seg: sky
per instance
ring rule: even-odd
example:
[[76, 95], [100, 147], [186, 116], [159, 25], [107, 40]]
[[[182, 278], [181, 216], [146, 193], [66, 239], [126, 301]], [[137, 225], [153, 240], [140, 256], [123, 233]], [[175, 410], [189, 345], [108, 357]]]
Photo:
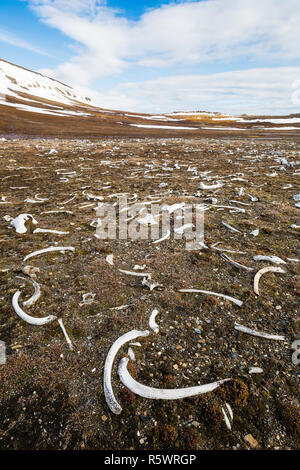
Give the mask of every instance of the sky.
[[160, 113], [201, 110], [226, 112], [233, 114], [281, 114], [300, 113], [300, 4], [298, 0], [123, 0], [0, 0], [0, 58], [59, 80], [89, 95], [101, 107], [141, 112]]

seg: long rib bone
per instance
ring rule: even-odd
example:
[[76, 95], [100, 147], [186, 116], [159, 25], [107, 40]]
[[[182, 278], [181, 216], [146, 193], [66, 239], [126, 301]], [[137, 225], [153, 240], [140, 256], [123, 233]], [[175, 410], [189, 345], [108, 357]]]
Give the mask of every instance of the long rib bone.
[[48, 248], [36, 251], [28, 255], [24, 258], [24, 262], [25, 261], [35, 256], [37, 256], [40, 254], [57, 251], [75, 251], [75, 248], [73, 247], [50, 247]]
[[260, 337], [271, 340], [285, 341], [285, 337], [283, 336], [273, 335], [266, 333], [257, 331], [243, 326], [236, 323], [235, 325], [235, 329], [238, 331], [255, 336]]
[[46, 317], [42, 318], [35, 318], [25, 313], [20, 307], [18, 303], [18, 300], [21, 293], [22, 292], [18, 291], [14, 294], [12, 301], [12, 304], [16, 314], [22, 319], [28, 323], [33, 325], [37, 325], [39, 326], [47, 324], [57, 319], [57, 317], [53, 315], [50, 315]]
[[114, 360], [119, 350], [124, 344], [137, 338], [142, 336], [145, 337], [149, 335], [149, 331], [143, 331], [133, 330], [128, 332], [116, 340], [110, 349], [106, 358], [104, 369], [104, 375], [103, 382], [105, 397], [108, 405], [112, 412], [116, 414], [120, 414], [122, 410], [121, 406], [117, 401], [115, 397], [112, 389], [111, 378], [112, 368]]
[[287, 273], [283, 269], [279, 267], [275, 267], [271, 266], [272, 267], [266, 267], [257, 272], [254, 279], [254, 291], [258, 296], [259, 294], [259, 283], [261, 276], [269, 272], [280, 273]]
[[178, 291], [182, 293], [199, 293], [216, 296], [216, 297], [220, 297], [230, 301], [234, 303], [240, 307], [243, 305], [243, 302], [239, 300], [229, 296], [222, 294], [209, 291], [200, 290], [196, 289], [182, 289]]
[[127, 366], [128, 362], [128, 358], [123, 358], [120, 362], [118, 372], [121, 381], [129, 390], [138, 395], [148, 399], [175, 400], [193, 396], [203, 394], [210, 392], [214, 390], [224, 383], [232, 379], [226, 379], [202, 385], [198, 386], [176, 389], [159, 389], [146, 386], [138, 382], [132, 378], [128, 371]]
[[247, 271], [253, 271], [254, 269], [250, 267], [247, 267], [241, 264], [236, 262], [230, 258], [230, 257], [223, 253], [220, 256], [225, 260], [227, 261], [234, 266], [238, 268], [243, 269]]

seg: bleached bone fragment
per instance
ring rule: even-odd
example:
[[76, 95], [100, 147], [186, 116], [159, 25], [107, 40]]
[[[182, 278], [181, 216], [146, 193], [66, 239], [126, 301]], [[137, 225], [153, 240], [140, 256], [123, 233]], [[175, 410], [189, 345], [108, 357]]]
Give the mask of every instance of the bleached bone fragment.
[[249, 194], [247, 194], [252, 202], [258, 202], [258, 198], [253, 196]]
[[159, 331], [159, 326], [156, 322], [155, 319], [159, 312], [158, 309], [154, 309], [151, 314], [149, 321], [149, 325], [152, 330], [156, 333], [160, 332]]
[[120, 348], [125, 344], [139, 337], [145, 337], [149, 335], [149, 331], [132, 330], [123, 335], [116, 340], [111, 347], [107, 355], [104, 367], [104, 373], [103, 382], [105, 398], [108, 405], [112, 412], [116, 414], [120, 414], [122, 410], [121, 406], [117, 401], [114, 395], [112, 387], [111, 378], [112, 369], [115, 358]]
[[243, 187], [241, 188], [240, 189], [238, 193], [239, 198], [240, 197], [243, 196], [244, 192], [244, 188]]
[[224, 186], [222, 185], [224, 184], [218, 183], [214, 185], [207, 185], [202, 182], [200, 184], [200, 189], [203, 190], [213, 190], [218, 189]]
[[26, 275], [27, 275], [33, 279], [36, 279], [37, 276], [35, 275], [38, 273], [40, 273], [40, 269], [39, 268], [28, 265], [23, 268], [22, 267], [22, 272]]
[[285, 337], [284, 336], [274, 335], [262, 332], [257, 331], [243, 326], [236, 323], [235, 324], [234, 328], [238, 331], [254, 336], [261, 337], [265, 339], [283, 341], [285, 341]]
[[67, 342], [70, 350], [72, 351], [73, 349], [73, 345], [65, 329], [62, 319], [58, 319], [58, 322], [61, 328]]
[[296, 202], [300, 201], [300, 194], [295, 195], [293, 196], [293, 200]]
[[288, 261], [293, 262], [299, 263], [300, 261], [299, 259], [289, 258], [287, 258]]
[[276, 256], [266, 256], [258, 255], [253, 257], [254, 261], [269, 261], [275, 264], [286, 264], [286, 262], [280, 258]]
[[34, 217], [30, 214], [21, 214], [13, 220], [11, 222], [11, 226], [13, 226], [16, 230], [17, 233], [22, 234], [26, 233], [27, 231], [27, 229], [25, 225], [25, 222], [31, 219], [32, 223], [36, 225], [38, 223]]
[[249, 234], [256, 237], [259, 235], [259, 229], [257, 229], [253, 231]]
[[120, 272], [124, 274], [140, 277], [147, 278], [149, 278], [147, 279], [151, 278], [151, 274], [149, 273], [143, 273], [133, 272], [125, 270], [119, 269]]
[[224, 418], [225, 423], [228, 429], [230, 430], [232, 429], [233, 413], [233, 412], [229, 404], [228, 403], [224, 403], [226, 404], [222, 407], [222, 411]]
[[275, 267], [271, 266], [272, 267], [266, 267], [257, 272], [254, 279], [254, 291], [258, 296], [259, 294], [259, 283], [261, 276], [269, 272], [280, 273], [287, 273], [283, 269], [279, 267]]
[[4, 341], [0, 341], [0, 366], [6, 364], [6, 345]]
[[25, 261], [35, 256], [46, 253], [51, 252], [59, 251], [62, 252], [66, 251], [70, 251], [74, 252], [76, 248], [72, 247], [48, 247], [48, 248], [36, 251], [28, 255], [24, 258], [24, 262]]
[[49, 233], [59, 235], [66, 235], [70, 233], [68, 232], [60, 231], [49, 229], [44, 229], [38, 228], [33, 231], [34, 234], [39, 233]]
[[83, 294], [82, 297], [83, 301], [79, 304], [79, 306], [90, 305], [93, 303], [95, 298], [96, 294], [92, 293], [85, 293], [87, 294]]
[[12, 301], [12, 305], [15, 311], [15, 312], [21, 319], [30, 324], [40, 326], [47, 324], [57, 319], [57, 317], [53, 315], [50, 315], [46, 317], [42, 318], [37, 318], [30, 316], [23, 311], [20, 307], [18, 301], [21, 293], [22, 292], [18, 291], [14, 294]]
[[243, 269], [247, 271], [253, 271], [254, 269], [250, 267], [247, 267], [241, 264], [236, 262], [230, 258], [230, 257], [223, 253], [222, 252], [221, 256], [223, 259], [227, 261], [234, 266], [238, 268]]
[[227, 228], [233, 232], [237, 233], [241, 233], [241, 232], [230, 225], [226, 223], [223, 221], [222, 220], [222, 224]]
[[146, 278], [145, 277], [142, 281], [142, 285], [147, 287], [152, 291], [156, 288], [160, 287], [164, 287], [162, 285], [152, 280], [150, 275], [150, 277]]
[[292, 226], [291, 224], [291, 228], [298, 230], [300, 229], [300, 225], [293, 224]]
[[233, 206], [218, 205], [214, 205], [215, 208], [220, 209], [227, 209], [237, 212], [245, 213], [247, 211], [244, 209], [239, 207]]
[[296, 203], [295, 206], [296, 208], [300, 208], [300, 202], [298, 203]]
[[258, 367], [253, 367], [249, 369], [249, 374], [259, 374], [263, 373], [263, 369], [262, 369]]
[[208, 295], [212, 295], [218, 297], [223, 298], [232, 302], [238, 306], [241, 307], [243, 304], [243, 302], [239, 300], [229, 296], [222, 294], [209, 291], [200, 290], [196, 289], [182, 289], [178, 291], [182, 293], [199, 293]]
[[238, 254], [245, 255], [248, 253], [244, 252], [240, 252], [235, 250], [231, 250], [222, 248], [218, 248], [217, 245], [222, 242], [218, 242], [216, 243], [210, 247], [212, 250], [222, 252], [226, 252], [232, 254]]
[[130, 359], [130, 360], [135, 361], [135, 355], [133, 350], [131, 350], [133, 349], [129, 347], [128, 349], [128, 353], [127, 353]]
[[34, 204], [41, 203], [39, 204], [46, 202], [42, 200], [30, 199], [32, 198], [26, 198], [24, 201], [24, 202]]
[[106, 262], [112, 266], [114, 265], [113, 258], [114, 260], [114, 255], [112, 254], [108, 255], [106, 258]]
[[141, 266], [139, 265], [135, 265], [133, 269], [136, 271], [137, 270], [142, 270], [146, 268], [146, 265]]
[[35, 281], [32, 279], [30, 279], [33, 285], [34, 289], [34, 293], [28, 300], [23, 302], [23, 306], [28, 307], [32, 306], [39, 298], [41, 294], [41, 290], [39, 284]]
[[210, 392], [214, 390], [224, 383], [232, 379], [226, 379], [198, 386], [184, 388], [174, 389], [161, 389], [149, 387], [142, 384], [133, 379], [129, 373], [127, 367], [129, 361], [128, 358], [124, 358], [119, 362], [118, 372], [120, 379], [124, 386], [128, 388], [133, 393], [145, 398], [157, 400], [176, 400], [198, 395], [203, 394]]

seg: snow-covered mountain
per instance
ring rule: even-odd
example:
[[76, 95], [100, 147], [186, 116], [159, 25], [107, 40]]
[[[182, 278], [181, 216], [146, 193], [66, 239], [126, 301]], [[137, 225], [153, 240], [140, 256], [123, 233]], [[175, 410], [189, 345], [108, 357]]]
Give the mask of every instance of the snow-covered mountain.
[[83, 96], [78, 93], [71, 87], [53, 79], [47, 77], [39, 73], [28, 70], [0, 59], [0, 104], [4, 104], [19, 109], [31, 111], [37, 106], [39, 113], [56, 114], [65, 114], [68, 107], [92, 106], [91, 98]]

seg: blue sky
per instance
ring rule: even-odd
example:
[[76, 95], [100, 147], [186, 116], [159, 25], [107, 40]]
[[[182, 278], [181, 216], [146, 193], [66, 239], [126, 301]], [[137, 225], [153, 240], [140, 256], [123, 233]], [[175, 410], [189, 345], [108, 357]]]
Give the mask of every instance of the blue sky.
[[236, 113], [270, 112], [279, 114], [300, 112], [299, 103], [294, 98], [300, 79], [300, 2], [296, 0], [251, 0], [211, 0], [193, 1], [147, 0], [141, 1], [105, 0], [0, 0], [0, 58], [4, 59], [30, 69], [39, 71], [89, 93], [96, 102], [104, 107], [150, 112], [202, 109]]

